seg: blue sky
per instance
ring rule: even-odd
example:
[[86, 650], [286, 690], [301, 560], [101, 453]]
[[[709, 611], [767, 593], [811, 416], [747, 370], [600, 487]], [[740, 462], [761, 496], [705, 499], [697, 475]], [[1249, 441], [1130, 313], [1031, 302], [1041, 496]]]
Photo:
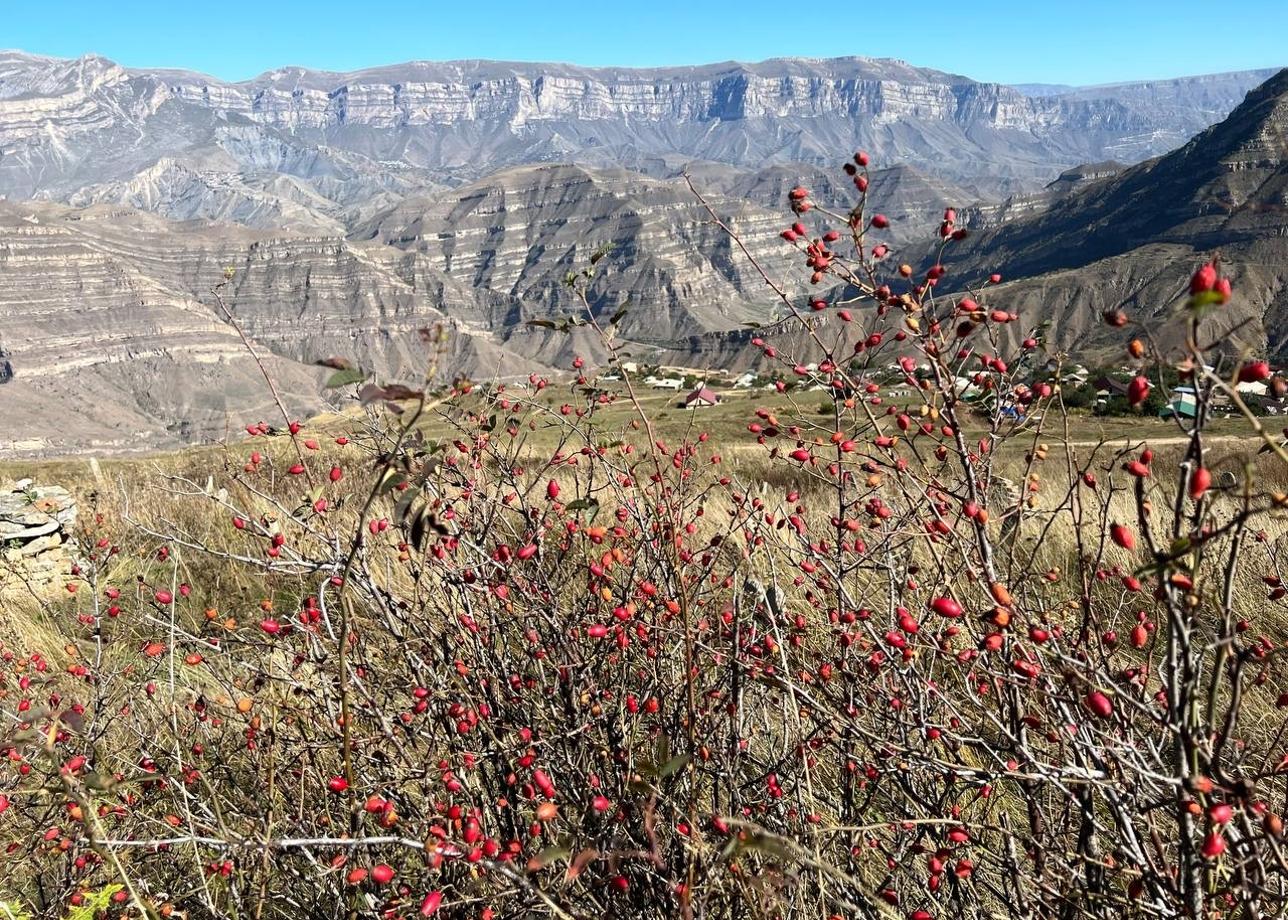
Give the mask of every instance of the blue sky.
[[589, 65], [647, 66], [795, 56], [829, 57], [853, 54], [897, 58], [990, 81], [1086, 84], [1288, 65], [1288, 0], [1241, 0], [1236, 4], [1188, 0], [972, 0], [877, 3], [854, 0], [836, 2], [655, 0], [629, 3], [528, 0], [362, 2], [358, 0], [216, 0], [210, 4], [182, 0], [10, 0], [0, 8], [0, 46], [66, 57], [94, 51], [129, 66], [184, 67], [238, 80], [281, 65], [344, 70], [414, 59], [482, 58], [571, 62]]

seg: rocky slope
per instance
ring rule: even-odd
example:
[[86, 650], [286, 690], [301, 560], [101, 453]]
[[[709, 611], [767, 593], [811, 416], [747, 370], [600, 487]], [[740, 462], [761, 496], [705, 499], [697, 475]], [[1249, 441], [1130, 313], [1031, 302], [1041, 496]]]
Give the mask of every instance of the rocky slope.
[[[577, 307], [562, 282], [565, 272], [585, 266], [597, 247], [614, 243], [614, 253], [602, 262], [590, 295], [597, 312], [612, 313], [629, 298], [634, 302], [620, 328], [641, 354], [689, 336], [727, 329], [770, 312], [763, 282], [744, 261], [732, 258], [728, 244], [681, 183], [571, 167], [529, 167], [433, 197], [411, 199], [374, 217], [349, 238], [306, 231], [264, 231], [206, 221], [175, 223], [145, 212], [102, 204], [79, 210], [46, 203], [0, 203], [0, 339], [6, 351], [0, 378], [0, 455], [91, 448], [105, 450], [151, 449], [216, 435], [272, 412], [261, 376], [210, 291], [232, 270], [222, 295], [299, 413], [319, 409], [321, 372], [310, 363], [333, 354], [348, 357], [388, 378], [415, 379], [434, 363], [441, 375], [511, 376], [569, 361], [574, 351], [595, 355], [595, 342], [585, 334], [571, 339], [528, 324], [530, 319], [567, 314]], [[777, 215], [745, 202], [713, 196], [712, 204], [776, 273], [785, 268]], [[447, 329], [445, 355], [426, 347], [422, 329]]]
[[[783, 214], [790, 190], [799, 184], [808, 187], [817, 201], [847, 212], [858, 201], [858, 195], [851, 181], [835, 163], [825, 167], [796, 163], [771, 166], [753, 170], [733, 168], [723, 164], [697, 162], [686, 165], [686, 170], [697, 188], [747, 200]], [[884, 213], [892, 221], [887, 240], [900, 245], [930, 238], [938, 228], [944, 207], [954, 207], [963, 210], [979, 201], [978, 192], [936, 177], [911, 166], [873, 169], [867, 199], [868, 213]], [[1001, 205], [990, 203], [987, 207], [995, 209]]]
[[1232, 347], [1243, 344], [1284, 358], [1288, 350], [1288, 72], [1284, 70], [1256, 89], [1227, 119], [1200, 134], [1176, 151], [1103, 178], [1052, 201], [1046, 209], [975, 236], [952, 255], [951, 276], [962, 281], [996, 269], [1014, 281], [995, 293], [1031, 316], [1042, 315], [1062, 345], [1085, 349], [1104, 338], [1096, 322], [1102, 309], [1121, 307], [1146, 320], [1163, 318], [1185, 283], [1197, 260], [1219, 251], [1226, 271], [1233, 276], [1240, 296], [1222, 315], [1226, 328], [1241, 327]]
[[[704, 331], [734, 327], [746, 320], [763, 318], [771, 297], [747, 260], [734, 255], [731, 240], [716, 226], [683, 181], [658, 181], [624, 170], [589, 170], [577, 166], [518, 167], [437, 197], [408, 199], [353, 232], [353, 239], [372, 239], [416, 255], [417, 271], [445, 275], [473, 290], [486, 290], [501, 298], [500, 307], [518, 312], [508, 316], [495, 310], [475, 320], [497, 330], [512, 327], [535, 310], [538, 315], [574, 307], [562, 283], [567, 273], [584, 267], [594, 251], [605, 244], [614, 247], [590, 289], [590, 300], [597, 313], [611, 314], [629, 298], [632, 305], [619, 329], [634, 340], [661, 345]], [[733, 197], [712, 196], [717, 211], [771, 270], [782, 273], [789, 253], [776, 236], [788, 220], [779, 214]]]

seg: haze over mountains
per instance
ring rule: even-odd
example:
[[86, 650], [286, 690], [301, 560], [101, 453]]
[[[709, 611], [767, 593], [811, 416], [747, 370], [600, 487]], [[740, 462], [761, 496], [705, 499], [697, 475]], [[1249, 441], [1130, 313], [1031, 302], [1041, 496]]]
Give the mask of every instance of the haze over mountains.
[[[97, 56], [68, 61], [0, 51], [0, 249], [0, 453], [156, 448], [214, 435], [268, 407], [252, 363], [209, 292], [229, 267], [235, 272], [223, 295], [302, 413], [321, 407], [315, 358], [343, 353], [392, 376], [418, 373], [428, 361], [419, 330], [440, 323], [451, 329], [443, 370], [492, 377], [548, 367], [591, 345], [533, 329], [526, 320], [570, 310], [560, 279], [604, 242], [617, 249], [590, 293], [598, 311], [633, 302], [621, 332], [643, 353], [737, 362], [740, 324], [773, 317], [773, 300], [678, 177], [685, 171], [772, 271], [786, 277], [791, 251], [777, 240], [786, 190], [802, 180], [823, 200], [850, 200], [836, 163], [860, 146], [873, 152], [872, 205], [892, 216], [891, 243], [908, 246], [931, 231], [943, 206], [955, 205], [988, 240], [963, 252], [967, 264], [988, 245], [992, 267], [1036, 280], [1003, 286], [1031, 309], [1059, 290], [1058, 336], [1072, 346], [1088, 335], [1100, 301], [1152, 297], [1189, 269], [1183, 253], [1237, 242], [1257, 291], [1247, 310], [1281, 312], [1285, 135], [1283, 75], [1260, 71], [1091, 88], [1005, 87], [880, 59], [787, 60], [656, 70], [611, 70], [495, 62], [415, 63], [339, 75], [284, 68], [235, 85], [188, 72], [127, 70]], [[1080, 291], [1069, 272], [1103, 259], [1117, 259], [1100, 283]], [[1227, 123], [1211, 130], [1254, 89], [1272, 77]], [[1123, 167], [1187, 144], [1179, 153], [1123, 171]], [[1164, 246], [1157, 259], [1136, 251]]]

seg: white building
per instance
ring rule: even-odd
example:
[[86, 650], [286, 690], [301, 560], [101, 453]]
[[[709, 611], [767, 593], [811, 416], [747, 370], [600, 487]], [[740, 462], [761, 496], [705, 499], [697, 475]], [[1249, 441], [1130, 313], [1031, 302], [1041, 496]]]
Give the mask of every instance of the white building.
[[654, 389], [673, 390], [680, 390], [683, 386], [683, 380], [679, 378], [659, 378], [654, 376], [650, 376], [644, 379], [644, 384]]

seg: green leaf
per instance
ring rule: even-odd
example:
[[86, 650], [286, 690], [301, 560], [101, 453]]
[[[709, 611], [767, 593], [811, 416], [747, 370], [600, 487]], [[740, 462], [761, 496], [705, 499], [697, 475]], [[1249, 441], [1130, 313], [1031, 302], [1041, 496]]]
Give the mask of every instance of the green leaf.
[[395, 520], [400, 524], [404, 524], [408, 519], [412, 513], [412, 507], [418, 496], [418, 490], [414, 489], [409, 489], [400, 497], [395, 506], [394, 512]]
[[781, 859], [791, 858], [791, 849], [781, 839], [761, 834], [750, 835], [742, 843], [743, 849], [762, 852]]
[[412, 524], [410, 533], [411, 541], [418, 551], [423, 551], [425, 540], [432, 525], [432, 516], [426, 507], [422, 507], [414, 519]]
[[367, 379], [368, 373], [359, 368], [346, 368], [338, 371], [329, 378], [325, 385], [329, 389], [337, 388], [359, 383]]
[[1206, 307], [1223, 303], [1223, 298], [1221, 294], [1215, 291], [1206, 291], [1191, 296], [1187, 305], [1192, 309], [1201, 309]]
[[97, 791], [107, 791], [115, 787], [116, 783], [115, 779], [110, 775], [95, 773], [88, 773], [81, 780], [87, 788]]
[[590, 510], [597, 512], [599, 508], [599, 501], [593, 498], [576, 499], [565, 506], [565, 510], [570, 511], [581, 511]]
[[530, 872], [538, 871], [556, 862], [567, 859], [572, 855], [569, 846], [556, 845], [544, 849], [529, 860], [527, 867]]
[[66, 916], [66, 920], [92, 920], [108, 910], [116, 894], [125, 888], [120, 884], [110, 884], [101, 889], [87, 893], [80, 904], [71, 908]]
[[615, 325], [628, 314], [629, 306], [629, 300], [620, 306], [619, 306], [612, 316], [609, 321], [609, 325]]
[[688, 755], [682, 754], [669, 760], [658, 769], [657, 774], [658, 778], [666, 778], [676, 773], [688, 764], [689, 760]]
[[378, 487], [377, 494], [382, 495], [398, 487], [407, 481], [407, 477], [395, 469], [387, 470]]

